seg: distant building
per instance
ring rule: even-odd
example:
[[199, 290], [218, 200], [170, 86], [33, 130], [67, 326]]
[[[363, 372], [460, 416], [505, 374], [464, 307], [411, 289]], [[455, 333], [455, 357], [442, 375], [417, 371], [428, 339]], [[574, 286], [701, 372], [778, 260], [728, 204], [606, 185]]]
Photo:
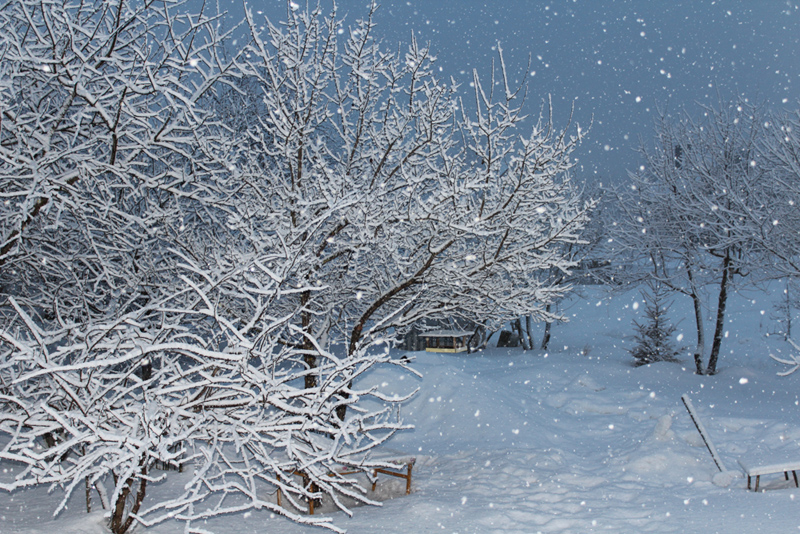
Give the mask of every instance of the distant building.
[[441, 352], [454, 353], [468, 351], [468, 344], [470, 339], [474, 334], [474, 332], [462, 330], [436, 330], [420, 333], [419, 336], [424, 342], [425, 350], [429, 352]]
[[[484, 327], [472, 321], [459, 317], [452, 316], [445, 318], [421, 320], [406, 330], [399, 345], [403, 350], [412, 351], [459, 352], [465, 351], [470, 352], [481, 349], [486, 341], [487, 332]], [[434, 338], [445, 338], [435, 342]], [[458, 350], [455, 349], [458, 343]]]

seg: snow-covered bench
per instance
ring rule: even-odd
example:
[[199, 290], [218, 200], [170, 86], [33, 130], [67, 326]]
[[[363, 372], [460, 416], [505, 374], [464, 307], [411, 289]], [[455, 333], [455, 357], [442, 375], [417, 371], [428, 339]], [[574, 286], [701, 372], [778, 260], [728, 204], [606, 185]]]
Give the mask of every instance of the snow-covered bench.
[[[377, 489], [377, 476], [379, 473], [400, 478], [406, 480], [406, 485], [405, 492], [407, 496], [411, 491], [412, 473], [413, 467], [416, 462], [416, 456], [403, 453], [395, 450], [381, 447], [370, 450], [370, 461], [382, 463], [382, 467], [373, 468], [373, 480], [371, 488], [373, 492]], [[344, 465], [341, 465], [334, 468], [335, 474], [342, 475], [358, 474], [360, 471]], [[315, 510], [315, 502], [313, 499], [308, 501], [308, 511], [309, 515], [313, 515]], [[278, 506], [282, 506], [282, 495], [280, 489], [277, 490], [277, 502]], [[295, 474], [302, 477], [306, 481], [307, 479], [304, 473], [297, 471]], [[334, 477], [334, 472], [329, 474]]]
[[[379, 473], [401, 478], [406, 480], [406, 495], [410, 494], [411, 490], [412, 469], [416, 461], [416, 457], [412, 455], [408, 455], [401, 452], [390, 449], [378, 448], [371, 455], [372, 461], [379, 461], [387, 464], [385, 467], [373, 469], [374, 480], [372, 484], [372, 491], [375, 491], [377, 483], [377, 474]], [[341, 470], [337, 470], [338, 473], [344, 475], [357, 473], [357, 471], [350, 470], [346, 467], [342, 466]]]
[[800, 469], [800, 451], [796, 454], [791, 456], [787, 454], [775, 451], [767, 451], [757, 459], [751, 455], [747, 457], [738, 459], [738, 462], [744, 471], [747, 478], [747, 488], [751, 490], [751, 478], [755, 476], [755, 482], [754, 491], [757, 492], [759, 487], [761, 475], [784, 473], [785, 480], [789, 481], [789, 472], [792, 473], [796, 487], [798, 487], [798, 479], [796, 471]]

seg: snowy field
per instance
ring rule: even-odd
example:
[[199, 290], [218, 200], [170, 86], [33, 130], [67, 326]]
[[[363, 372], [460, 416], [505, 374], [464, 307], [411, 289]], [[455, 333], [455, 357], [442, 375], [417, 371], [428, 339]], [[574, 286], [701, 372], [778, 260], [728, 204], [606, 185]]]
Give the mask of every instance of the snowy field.
[[[789, 451], [800, 459], [800, 372], [783, 378], [776, 375], [786, 368], [769, 357], [769, 353], [786, 356], [790, 348], [780, 336], [765, 336], [779, 329], [772, 303], [781, 291], [777, 285], [772, 297], [757, 292], [735, 295], [732, 305], [717, 377], [695, 376], [688, 356], [679, 364], [661, 363], [634, 369], [627, 351], [633, 332], [631, 320], [644, 312], [638, 292], [609, 296], [596, 287], [564, 306], [571, 323], [555, 326], [550, 353], [494, 348], [474, 355], [411, 353], [424, 379], [376, 372], [368, 378], [390, 393], [421, 387], [420, 393], [403, 408], [403, 415], [417, 428], [397, 437], [391, 447], [418, 455], [411, 496], [404, 496], [402, 480], [382, 478], [377, 491], [382, 507], [357, 507], [352, 518], [326, 507], [322, 510], [350, 533], [490, 533], [680, 532], [685, 533], [788, 532], [800, 530], [800, 491], [778, 474], [762, 477], [762, 492], [748, 491], [736, 459], [762, 451]], [[86, 515], [81, 492], [77, 492], [67, 511], [52, 519], [59, 491], [43, 488], [12, 494], [0, 493], [0, 533], [104, 533], [102, 514]], [[287, 534], [325, 531], [299, 525], [264, 511], [213, 519], [201, 527], [218, 534], [278, 532]], [[679, 398], [688, 393], [730, 474], [720, 474]], [[678, 322], [687, 302], [676, 301], [671, 312], [686, 345], [694, 343], [691, 315]], [[183, 533], [183, 525], [175, 522], [133, 532], [152, 534]], [[181, 474], [172, 474], [166, 483], [148, 488], [149, 498], [180, 483]], [[13, 477], [13, 465], [1, 464], [0, 477]], [[709, 338], [714, 322], [706, 322]]]

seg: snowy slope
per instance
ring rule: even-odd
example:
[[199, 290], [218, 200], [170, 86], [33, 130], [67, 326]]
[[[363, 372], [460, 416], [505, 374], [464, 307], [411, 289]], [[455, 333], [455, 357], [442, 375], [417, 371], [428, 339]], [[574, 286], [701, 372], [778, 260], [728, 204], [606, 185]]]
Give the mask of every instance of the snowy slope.
[[[661, 363], [634, 369], [625, 348], [630, 344], [631, 319], [644, 312], [637, 293], [609, 296], [594, 288], [586, 298], [573, 300], [565, 309], [572, 322], [555, 327], [551, 352], [492, 349], [474, 355], [411, 353], [423, 379], [378, 370], [368, 378], [389, 394], [420, 387], [421, 391], [401, 412], [416, 428], [397, 437], [391, 447], [418, 454], [411, 496], [403, 495], [403, 481], [382, 479], [378, 492], [382, 507], [357, 507], [352, 518], [325, 508], [338, 525], [353, 533], [461, 532], [466, 533], [604, 532], [711, 533], [796, 531], [800, 526], [800, 491], [780, 476], [763, 477], [761, 493], [748, 492], [736, 460], [758, 450], [796, 450], [800, 459], [799, 373], [783, 378], [775, 376], [783, 367], [768, 357], [770, 353], [787, 355], [789, 346], [776, 336], [766, 339], [765, 334], [776, 329], [770, 298], [760, 293], [735, 296], [717, 377], [694, 376], [688, 355], [682, 364]], [[55, 521], [50, 515], [57, 499], [42, 488], [18, 494], [0, 494], [0, 532], [103, 532], [100, 514], [86, 517], [80, 497]], [[263, 512], [217, 518], [199, 526], [219, 534], [259, 532], [305, 533], [321, 532]], [[688, 392], [730, 475], [720, 475], [679, 399]], [[149, 534], [183, 533], [183, 526], [176, 522], [136, 531]], [[685, 345], [694, 342], [689, 313], [678, 325]], [[180, 475], [171, 474], [168, 483], [151, 489], [154, 494], [180, 482]], [[687, 309], [677, 300], [671, 314], [678, 320]], [[3, 466], [0, 476], [11, 477], [10, 466]]]

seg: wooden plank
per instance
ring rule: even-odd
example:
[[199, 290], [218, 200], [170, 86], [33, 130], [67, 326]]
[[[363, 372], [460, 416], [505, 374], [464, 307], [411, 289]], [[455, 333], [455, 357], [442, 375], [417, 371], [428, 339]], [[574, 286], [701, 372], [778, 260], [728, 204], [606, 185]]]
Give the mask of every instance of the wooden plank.
[[695, 411], [690, 399], [686, 393], [681, 398], [691, 418], [702, 438], [720, 472], [726, 471], [718, 454], [705, 429]]

